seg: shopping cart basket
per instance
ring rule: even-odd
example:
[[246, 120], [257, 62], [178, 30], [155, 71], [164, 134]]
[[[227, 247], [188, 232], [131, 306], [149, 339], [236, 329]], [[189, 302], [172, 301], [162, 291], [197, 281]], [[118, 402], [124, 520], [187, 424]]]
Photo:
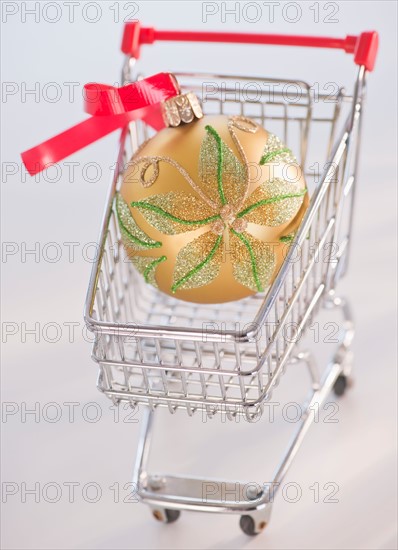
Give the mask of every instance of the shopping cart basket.
[[[378, 43], [377, 32], [367, 32], [342, 39], [293, 36], [164, 31], [140, 27], [139, 22], [129, 22], [125, 28], [122, 49], [126, 56], [122, 80], [129, 82], [141, 77], [134, 69], [141, 45], [161, 40], [251, 43], [337, 48], [353, 54], [358, 69], [353, 93], [348, 95], [342, 87], [332, 93], [318, 92], [315, 100], [307, 82], [267, 78], [185, 73], [175, 73], [183, 90], [193, 90], [201, 98], [204, 82], [216, 83], [203, 105], [205, 113], [238, 114], [248, 116], [278, 135], [299, 155], [311, 196], [309, 207], [280, 270], [268, 291], [236, 302], [217, 305], [190, 304], [165, 295], [145, 283], [125, 257], [115, 212], [115, 194], [120, 185], [124, 167], [134, 150], [152, 134], [144, 123], [134, 122], [122, 131], [115, 170], [107, 202], [100, 235], [100, 254], [92, 269], [85, 310], [86, 323], [95, 336], [93, 358], [99, 365], [98, 388], [116, 403], [143, 404], [144, 411], [134, 481], [139, 498], [151, 506], [155, 518], [165, 522], [177, 520], [181, 509], [239, 513], [242, 530], [248, 534], [258, 534], [269, 521], [272, 502], [269, 487], [241, 489], [240, 498], [227, 499], [216, 491], [210, 499], [202, 497], [205, 479], [147, 473], [147, 464], [155, 408], [166, 407], [172, 414], [181, 408], [191, 415], [199, 411], [210, 417], [220, 413], [232, 420], [242, 414], [247, 421], [257, 420], [289, 364], [300, 361], [306, 363], [310, 375], [309, 396], [303, 405], [304, 412], [291, 442], [273, 476], [272, 486], [276, 491], [314, 418], [310, 413], [316, 404], [320, 406], [333, 388], [336, 395], [342, 395], [349, 381], [352, 361], [350, 346], [354, 334], [348, 301], [336, 295], [336, 283], [346, 271], [349, 252], [366, 73], [373, 69]], [[311, 352], [299, 347], [303, 334], [321, 307], [341, 311], [344, 319], [340, 339], [335, 353], [323, 369], [318, 367]], [[255, 96], [236, 94], [237, 83], [243, 87], [255, 84]], [[297, 91], [293, 102], [284, 91], [288, 87]]]

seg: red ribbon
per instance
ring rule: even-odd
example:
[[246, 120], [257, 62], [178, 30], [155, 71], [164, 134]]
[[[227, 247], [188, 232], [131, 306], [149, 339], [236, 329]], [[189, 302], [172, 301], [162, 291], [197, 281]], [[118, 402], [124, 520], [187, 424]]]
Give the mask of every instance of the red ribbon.
[[161, 111], [161, 103], [179, 93], [178, 86], [173, 76], [167, 73], [161, 73], [119, 88], [101, 84], [90, 83], [84, 86], [85, 94], [84, 110], [93, 116], [35, 147], [24, 152], [21, 156], [26, 168], [31, 176], [40, 172], [52, 164], [56, 163], [117, 129], [125, 126], [133, 120], [141, 119], [158, 131], [165, 126]]

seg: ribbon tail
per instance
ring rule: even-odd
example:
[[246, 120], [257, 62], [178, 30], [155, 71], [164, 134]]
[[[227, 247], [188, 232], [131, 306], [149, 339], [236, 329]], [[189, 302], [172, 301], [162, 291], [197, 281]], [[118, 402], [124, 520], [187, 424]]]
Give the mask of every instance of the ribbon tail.
[[50, 165], [58, 162], [127, 124], [132, 120], [143, 119], [150, 123], [157, 131], [165, 126], [160, 116], [160, 104], [157, 117], [152, 111], [149, 117], [148, 108], [143, 108], [118, 115], [92, 117], [82, 122], [38, 145], [22, 153], [21, 156], [25, 166], [30, 175], [34, 175], [44, 170]]

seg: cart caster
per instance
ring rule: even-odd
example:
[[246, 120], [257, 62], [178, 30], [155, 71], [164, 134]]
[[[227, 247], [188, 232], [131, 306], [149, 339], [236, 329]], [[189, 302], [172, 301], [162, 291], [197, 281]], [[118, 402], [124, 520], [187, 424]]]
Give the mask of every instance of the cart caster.
[[254, 520], [250, 515], [242, 515], [240, 518], [240, 527], [245, 534], [250, 536], [254, 536], [259, 534], [263, 531], [267, 524], [267, 521], [261, 521], [257, 526]]
[[333, 387], [334, 394], [338, 397], [339, 397], [343, 396], [347, 389], [349, 385], [349, 379], [347, 375], [342, 374], [337, 377]]
[[181, 512], [179, 510], [167, 509], [153, 509], [152, 512], [153, 517], [157, 520], [166, 524], [176, 522], [180, 516]]

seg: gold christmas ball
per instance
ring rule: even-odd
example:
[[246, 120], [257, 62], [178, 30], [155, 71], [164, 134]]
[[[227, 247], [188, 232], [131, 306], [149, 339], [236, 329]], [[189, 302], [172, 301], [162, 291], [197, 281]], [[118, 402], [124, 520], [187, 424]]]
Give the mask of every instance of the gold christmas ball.
[[308, 195], [302, 172], [291, 151], [275, 136], [251, 120], [241, 116], [209, 116], [172, 128], [165, 128], [141, 146], [128, 164], [116, 202], [117, 217], [124, 245], [131, 260], [147, 282], [157, 287], [163, 292], [179, 299], [199, 303], [220, 303], [239, 299], [266, 290], [276, 276], [308, 204]]

